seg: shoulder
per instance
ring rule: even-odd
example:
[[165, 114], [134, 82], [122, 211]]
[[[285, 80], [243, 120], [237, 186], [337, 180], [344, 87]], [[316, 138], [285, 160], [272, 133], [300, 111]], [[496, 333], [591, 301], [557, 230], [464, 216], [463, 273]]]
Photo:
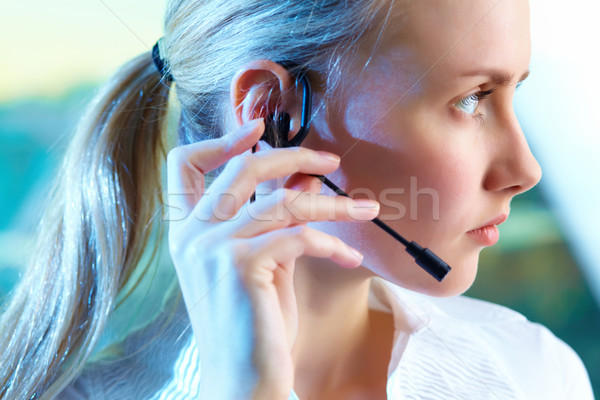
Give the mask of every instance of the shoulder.
[[432, 303], [441, 311], [447, 323], [449, 318], [467, 332], [477, 335], [491, 350], [496, 358], [501, 362], [514, 378], [527, 398], [544, 398], [541, 392], [547, 393], [548, 398], [562, 398], [593, 399], [590, 381], [585, 367], [580, 358], [572, 348], [556, 336], [545, 326], [530, 321], [518, 312], [503, 306], [465, 296], [458, 296], [453, 298], [439, 299], [431, 299]]
[[[405, 390], [414, 389], [415, 381], [426, 386], [424, 379], [432, 375], [429, 384], [435, 386], [444, 381], [447, 388], [452, 381], [456, 394], [466, 389], [472, 395], [479, 387], [483, 399], [492, 387], [497, 392], [506, 394], [503, 398], [547, 399], [593, 399], [590, 381], [586, 370], [580, 358], [569, 346], [541, 324], [532, 322], [518, 312], [504, 306], [462, 295], [448, 298], [437, 298], [414, 292], [382, 280], [374, 288], [386, 289], [378, 295], [379, 299], [387, 300], [393, 314], [413, 329], [402, 355], [398, 355], [400, 369], [407, 376], [398, 380], [410, 381]], [[432, 367], [428, 362], [434, 356], [436, 361], [435, 366], [436, 374], [432, 374]], [[420, 365], [424, 366], [422, 374], [417, 371]], [[385, 297], [381, 293], [389, 293]]]

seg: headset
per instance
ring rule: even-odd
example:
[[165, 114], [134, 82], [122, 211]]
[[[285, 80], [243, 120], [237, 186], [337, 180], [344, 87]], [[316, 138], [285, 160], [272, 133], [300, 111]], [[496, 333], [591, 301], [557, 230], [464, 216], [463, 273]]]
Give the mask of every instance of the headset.
[[[290, 147], [299, 146], [309, 133], [310, 127], [312, 96], [311, 88], [305, 71], [301, 70], [298, 74], [292, 74], [295, 78], [295, 86], [298, 87], [298, 83], [302, 84], [303, 92], [301, 123], [298, 133], [289, 141], [288, 136], [290, 129], [290, 114], [283, 112], [270, 114], [265, 120], [265, 131], [260, 140], [263, 140], [273, 147]], [[378, 218], [374, 218], [372, 222], [403, 245], [405, 249], [414, 259], [416, 263], [437, 280], [441, 282], [452, 268], [448, 264], [430, 250], [421, 246], [415, 242], [407, 240]], [[312, 175], [320, 180], [339, 196], [351, 197], [323, 175]], [[290, 63], [278, 62], [289, 71], [294, 66]], [[249, 199], [252, 203], [255, 199], [255, 194]], [[253, 145], [252, 152], [256, 152], [256, 145]]]

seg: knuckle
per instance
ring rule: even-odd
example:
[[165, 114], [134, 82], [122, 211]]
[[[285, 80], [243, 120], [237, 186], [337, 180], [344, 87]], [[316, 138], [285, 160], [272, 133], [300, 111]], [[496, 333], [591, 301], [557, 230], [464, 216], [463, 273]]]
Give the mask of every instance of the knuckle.
[[227, 164], [226, 168], [230, 170], [242, 180], [251, 180], [254, 182], [258, 181], [257, 177], [259, 177], [262, 173], [261, 163], [259, 161], [258, 157], [254, 154], [240, 154], [240, 155], [233, 157]]
[[287, 188], [279, 188], [281, 189], [277, 189], [278, 195], [277, 199], [280, 199], [283, 204], [290, 207], [298, 196], [298, 191]]
[[195, 265], [202, 264], [206, 272], [215, 272], [219, 271], [222, 273], [231, 269], [242, 271], [251, 260], [252, 256], [249, 246], [243, 240], [228, 239], [224, 239], [220, 241], [211, 240], [204, 237], [203, 240], [198, 240], [193, 247], [189, 249], [188, 259]]
[[271, 285], [273, 274], [267, 269], [255, 267], [252, 265], [251, 267], [245, 268], [239, 272], [239, 275], [246, 288], [251, 288], [266, 289]]
[[175, 234], [170, 233], [168, 239], [168, 246], [169, 252], [172, 258], [174, 258], [181, 253], [183, 247], [181, 242]]
[[245, 171], [252, 170], [255, 166], [256, 160], [256, 156], [252, 154], [241, 154], [232, 158], [229, 164], [231, 164], [234, 169], [241, 171]]
[[199, 235], [189, 242], [187, 249], [189, 253], [190, 257], [196, 260], [202, 259], [213, 252], [219, 252], [219, 246], [216, 240], [216, 236], [213, 231], [212, 235], [205, 234]]
[[297, 147], [289, 147], [285, 149], [287, 150], [286, 151], [290, 152], [292, 157], [300, 157], [304, 156], [307, 152], [308, 149], [307, 148]]
[[230, 154], [231, 150], [231, 145], [230, 140], [226, 137], [228, 136], [220, 136], [209, 140], [216, 144], [218, 148], [222, 150], [225, 154]]
[[225, 251], [223, 254], [229, 254], [228, 249], [222, 247], [230, 242], [222, 230], [217, 227], [210, 228], [205, 230], [199, 230], [197, 225], [191, 221], [185, 221], [176, 229], [170, 228], [168, 234], [168, 246], [169, 252], [172, 258], [189, 262], [195, 263], [220, 252]]
[[294, 202], [297, 197], [299, 192], [291, 189], [285, 188], [278, 188], [273, 193], [274, 203], [274, 207], [275, 207], [282, 212], [278, 213], [279, 217], [283, 217], [285, 222], [290, 223], [292, 219], [295, 214], [295, 207]]
[[187, 233], [188, 231], [186, 222], [182, 222], [176, 229], [173, 225], [169, 228], [168, 237], [168, 248], [170, 253], [173, 257], [178, 256], [184, 253], [189, 246], [190, 242], [190, 237]]
[[289, 151], [289, 159], [293, 167], [293, 173], [299, 171], [301, 167], [301, 165], [307, 162], [309, 157], [312, 150], [306, 148], [298, 147], [291, 147], [284, 150]]
[[319, 239], [321, 240], [315, 241], [315, 246], [321, 254], [330, 256], [335, 253], [335, 248], [339, 246], [343, 242], [339, 238], [329, 235], [323, 235], [325, 236]]
[[244, 240], [237, 240], [229, 244], [228, 249], [228, 254], [232, 255], [234, 263], [237, 265], [243, 265], [245, 259], [252, 259], [251, 252], [252, 248], [248, 242]]
[[291, 221], [291, 217], [284, 207], [282, 208], [281, 198], [279, 193], [276, 192], [280, 189], [272, 192], [264, 199], [258, 200], [254, 210], [255, 210], [256, 214], [254, 214], [262, 219], [272, 221], [274, 220], [282, 222], [286, 227]]
[[346, 247], [346, 245], [344, 241], [339, 238], [335, 236], [329, 236], [331, 242], [334, 247]]
[[322, 158], [315, 150], [303, 147], [298, 147], [294, 150], [298, 152], [297, 153], [298, 158], [300, 158], [302, 162], [306, 162], [309, 160], [313, 162], [317, 160], [321, 160]]
[[298, 225], [291, 228], [292, 235], [296, 237], [302, 241], [305, 242], [311, 239], [312, 239], [313, 232], [310, 228], [305, 225]]
[[288, 147], [287, 149], [294, 154], [296, 154], [299, 156], [303, 156], [311, 154], [314, 151], [310, 149], [305, 147], [294, 146], [296, 147]]

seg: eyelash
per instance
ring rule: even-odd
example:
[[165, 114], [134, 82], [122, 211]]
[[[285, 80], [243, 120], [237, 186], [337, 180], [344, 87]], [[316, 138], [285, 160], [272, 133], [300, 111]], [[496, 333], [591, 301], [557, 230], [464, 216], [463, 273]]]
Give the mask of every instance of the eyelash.
[[[496, 89], [489, 89], [491, 90], [482, 91], [474, 93], [462, 99], [455, 103], [455, 106], [462, 112], [473, 117], [478, 119], [481, 124], [485, 121], [482, 113], [475, 114], [475, 112], [478, 108], [479, 102], [487, 97], [493, 93]], [[461, 109], [461, 103], [464, 108], [465, 102], [477, 102], [477, 104], [473, 113], [468, 112]]]
[[[473, 101], [477, 101], [477, 105], [475, 108], [476, 111], [479, 106], [479, 102], [487, 97], [491, 94], [494, 93], [495, 89], [488, 90], [483, 90], [476, 93], [471, 94], [464, 98], [458, 101], [454, 105], [460, 109], [459, 105], [470, 99]], [[471, 116], [472, 117], [477, 119], [480, 125], [485, 121], [483, 117], [483, 113], [472, 114], [461, 110], [462, 112]], [[519, 88], [523, 82], [518, 82], [515, 90]]]

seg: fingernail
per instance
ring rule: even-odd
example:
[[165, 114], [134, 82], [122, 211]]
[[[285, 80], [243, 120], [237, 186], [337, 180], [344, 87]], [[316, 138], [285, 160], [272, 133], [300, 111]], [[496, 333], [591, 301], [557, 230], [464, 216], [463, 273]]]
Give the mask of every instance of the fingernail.
[[315, 179], [316, 182], [314, 183], [315, 187], [315, 190], [319, 192], [322, 190], [323, 183], [321, 183], [323, 182], [317, 179]]
[[254, 119], [247, 122], [246, 125], [248, 131], [254, 131], [258, 126], [262, 124], [264, 125], [264, 118], [261, 117], [261, 118]]
[[338, 155], [331, 153], [323, 151], [317, 151], [321, 157], [325, 158], [326, 159], [335, 163], [339, 163], [340, 162], [340, 158]]
[[362, 199], [353, 199], [353, 205], [352, 210], [353, 214], [357, 217], [364, 216], [372, 218], [376, 216], [379, 212], [379, 204], [376, 200]]
[[376, 200], [364, 199], [353, 199], [353, 202], [355, 206], [355, 208], [368, 209], [375, 211], [379, 211], [379, 202], [375, 201]]
[[258, 129], [259, 126], [264, 123], [262, 118], [257, 118], [259, 119], [254, 119], [249, 121], [242, 125], [240, 131], [239, 131], [242, 136], [243, 137], [250, 136], [254, 134], [255, 134]]
[[362, 253], [356, 249], [352, 247], [348, 246], [354, 256], [361, 262], [364, 257]]

